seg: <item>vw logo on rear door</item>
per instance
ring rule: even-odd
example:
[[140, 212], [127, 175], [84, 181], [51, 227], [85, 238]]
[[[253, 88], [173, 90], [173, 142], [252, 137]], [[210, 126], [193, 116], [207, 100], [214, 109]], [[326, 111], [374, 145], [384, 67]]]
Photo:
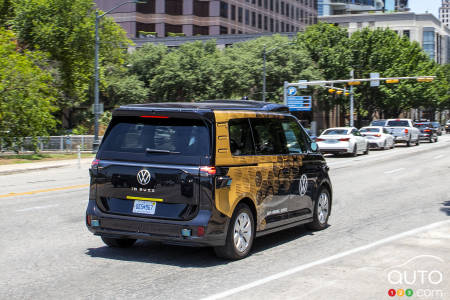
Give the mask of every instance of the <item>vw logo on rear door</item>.
[[304, 174], [303, 174], [300, 179], [299, 184], [299, 192], [300, 196], [304, 196], [306, 194], [308, 186], [308, 180], [306, 175]]
[[150, 182], [151, 176], [150, 172], [148, 170], [144, 169], [142, 170], [140, 170], [137, 175], [137, 179], [138, 183], [142, 185], [146, 185]]

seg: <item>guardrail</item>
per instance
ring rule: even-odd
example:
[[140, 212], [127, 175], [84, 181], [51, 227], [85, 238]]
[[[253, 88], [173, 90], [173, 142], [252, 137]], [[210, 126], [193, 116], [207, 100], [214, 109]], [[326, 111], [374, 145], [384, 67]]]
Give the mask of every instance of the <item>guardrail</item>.
[[[81, 151], [92, 151], [93, 147], [94, 135], [68, 135], [66, 136], [60, 136], [38, 137], [38, 143], [37, 148], [41, 151], [51, 151], [72, 152], [77, 151], [77, 146], [79, 146]], [[23, 138], [23, 146], [20, 147], [19, 151], [22, 152], [30, 151], [34, 151], [33, 142], [32, 137]], [[14, 146], [8, 148], [0, 136], [0, 152], [8, 152], [16, 150]], [[99, 137], [100, 139], [103, 137]]]

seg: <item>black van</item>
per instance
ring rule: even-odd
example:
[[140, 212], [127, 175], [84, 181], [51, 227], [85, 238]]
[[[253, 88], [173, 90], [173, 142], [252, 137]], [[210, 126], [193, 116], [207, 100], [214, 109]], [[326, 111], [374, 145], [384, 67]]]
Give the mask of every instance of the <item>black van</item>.
[[287, 107], [279, 104], [254, 101], [216, 100], [193, 103], [160, 103], [123, 106], [113, 112], [113, 117], [90, 169], [91, 183], [86, 218], [87, 228], [111, 247], [130, 247], [138, 239], [149, 239], [175, 244], [198, 246], [213, 246], [219, 256], [231, 259], [239, 259], [248, 255], [255, 237], [303, 224], [314, 230], [326, 229], [332, 202], [332, 188], [325, 160], [296, 118], [291, 115]]

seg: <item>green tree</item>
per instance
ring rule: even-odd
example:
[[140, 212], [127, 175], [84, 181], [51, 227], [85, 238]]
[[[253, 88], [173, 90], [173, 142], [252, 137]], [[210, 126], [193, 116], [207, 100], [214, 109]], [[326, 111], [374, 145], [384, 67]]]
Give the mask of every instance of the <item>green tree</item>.
[[[62, 94], [58, 101], [58, 106], [62, 108], [64, 114], [65, 126], [72, 128], [73, 110], [89, 101], [89, 92], [93, 77], [94, 45], [94, 27], [95, 13], [93, 0], [18, 0], [15, 4], [15, 16], [13, 22], [13, 28], [17, 33], [21, 44], [31, 49], [37, 49], [48, 52], [58, 72], [58, 84]], [[100, 38], [101, 42], [100, 51], [101, 66], [106, 66], [110, 64], [123, 64], [127, 46], [129, 42], [124, 31], [110, 18], [106, 17], [101, 20]]]
[[148, 90], [145, 86], [144, 82], [140, 80], [138, 75], [134, 74], [130, 75], [124, 67], [116, 66], [109, 69], [105, 77], [105, 90], [103, 94], [105, 105], [105, 109], [112, 109], [119, 105], [134, 103], [145, 103], [148, 99]]
[[34, 150], [37, 150], [37, 136], [48, 136], [51, 131], [55, 128], [56, 122], [52, 114], [56, 109], [54, 105], [56, 92], [53, 86], [53, 79], [49, 72], [40, 68], [45, 68], [45, 61], [46, 57], [41, 53], [37, 51], [33, 52], [26, 50], [21, 51], [17, 46], [17, 42], [14, 35], [9, 31], [0, 28], [0, 131], [3, 143], [7, 146], [15, 146], [15, 150], [18, 152], [24, 141], [22, 137], [31, 137]]
[[0, 26], [2, 27], [6, 27], [8, 26], [8, 22], [12, 19], [14, 12], [14, 8], [11, 0], [0, 0]]

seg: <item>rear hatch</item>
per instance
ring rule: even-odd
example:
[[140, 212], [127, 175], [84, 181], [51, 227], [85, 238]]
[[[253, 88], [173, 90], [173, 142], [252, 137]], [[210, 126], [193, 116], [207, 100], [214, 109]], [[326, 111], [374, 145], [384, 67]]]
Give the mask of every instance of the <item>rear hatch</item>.
[[149, 218], [158, 218], [184, 220], [193, 218], [197, 212], [200, 199], [199, 180], [201, 166], [208, 166], [211, 161], [211, 126], [197, 115], [193, 113], [183, 115], [179, 113], [175, 116], [166, 115], [124, 116], [118, 116], [113, 118], [100, 147], [95, 164], [91, 171], [92, 183], [95, 187], [97, 204], [101, 210], [108, 213]]
[[390, 120], [392, 121], [388, 121], [386, 125], [386, 129], [389, 133], [395, 137], [403, 136], [407, 136], [409, 131], [409, 122], [405, 120]]

